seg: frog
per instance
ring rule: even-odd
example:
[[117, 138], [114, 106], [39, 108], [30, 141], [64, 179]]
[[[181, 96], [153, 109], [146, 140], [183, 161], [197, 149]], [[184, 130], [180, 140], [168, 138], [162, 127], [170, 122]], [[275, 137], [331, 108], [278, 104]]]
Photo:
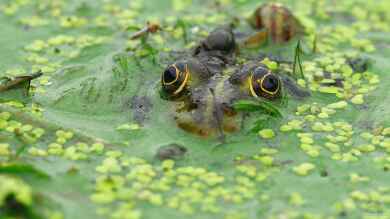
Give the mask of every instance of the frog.
[[173, 117], [178, 127], [190, 133], [203, 137], [218, 136], [223, 142], [226, 134], [237, 132], [241, 129], [242, 113], [235, 110], [234, 104], [241, 100], [264, 101], [280, 101], [286, 91], [294, 95], [304, 97], [309, 95], [308, 91], [303, 90], [290, 78], [274, 72], [259, 60], [255, 58], [247, 60], [245, 63], [240, 63], [236, 60], [239, 53], [239, 47], [235, 40], [234, 27], [228, 25], [219, 27], [214, 30], [192, 50], [190, 57], [179, 59], [166, 66], [161, 75], [161, 85], [162, 97], [168, 101], [172, 102], [174, 106]]

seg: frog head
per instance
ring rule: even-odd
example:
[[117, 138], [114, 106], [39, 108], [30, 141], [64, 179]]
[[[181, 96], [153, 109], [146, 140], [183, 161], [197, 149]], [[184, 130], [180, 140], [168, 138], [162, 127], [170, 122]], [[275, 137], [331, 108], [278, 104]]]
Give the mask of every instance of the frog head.
[[236, 46], [233, 33], [230, 28], [219, 28], [211, 32], [207, 38], [199, 43], [190, 57], [181, 59], [168, 65], [163, 72], [161, 78], [162, 95], [172, 102], [174, 106], [173, 117], [179, 127], [189, 132], [205, 137], [216, 134], [222, 136], [226, 133], [234, 132], [240, 129], [242, 117], [232, 106], [238, 101], [251, 99], [257, 101], [276, 101], [282, 97], [283, 87], [282, 77], [274, 73], [265, 65], [258, 60], [252, 60], [240, 65], [235, 60], [236, 52]]
[[241, 115], [232, 107], [236, 101], [252, 99], [256, 101], [261, 101], [265, 100], [274, 101], [279, 99], [282, 95], [282, 82], [278, 75], [273, 73], [264, 65], [258, 62], [250, 63], [240, 66], [230, 66], [224, 71], [213, 74], [208, 71], [210, 63], [206, 62], [200, 62], [196, 59], [187, 59], [172, 64], [167, 67], [163, 73], [161, 81], [163, 91], [174, 104], [175, 108], [173, 117], [179, 127], [189, 132], [205, 137], [216, 134], [231, 133], [239, 130], [241, 125]]

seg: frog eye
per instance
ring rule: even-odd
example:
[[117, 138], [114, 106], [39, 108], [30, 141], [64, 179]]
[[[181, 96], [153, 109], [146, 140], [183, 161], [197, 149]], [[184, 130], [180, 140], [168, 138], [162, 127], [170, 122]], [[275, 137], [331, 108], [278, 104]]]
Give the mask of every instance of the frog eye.
[[254, 70], [254, 72], [250, 74], [249, 81], [249, 86], [251, 95], [255, 97], [263, 97], [269, 99], [273, 99], [279, 96], [280, 92], [281, 81], [280, 81], [279, 77], [272, 73], [267, 69], [263, 67], [259, 67]]
[[175, 83], [177, 80], [179, 75], [179, 71], [176, 66], [172, 65], [173, 66], [168, 66], [168, 67], [164, 72], [162, 76], [162, 81], [163, 85], [169, 85]]
[[175, 96], [182, 92], [186, 86], [187, 83], [189, 78], [189, 73], [187, 64], [180, 63], [178, 64], [173, 64], [168, 66], [164, 71], [162, 75], [161, 81], [163, 90], [169, 95]]

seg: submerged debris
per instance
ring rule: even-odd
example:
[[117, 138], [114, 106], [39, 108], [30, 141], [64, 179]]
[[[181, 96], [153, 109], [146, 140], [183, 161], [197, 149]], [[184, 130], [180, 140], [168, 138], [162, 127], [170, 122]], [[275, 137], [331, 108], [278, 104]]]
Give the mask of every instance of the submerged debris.
[[12, 78], [2, 78], [0, 82], [0, 92], [6, 91], [12, 89], [23, 87], [26, 89], [26, 93], [27, 95], [30, 88], [30, 84], [32, 80], [37, 78], [43, 75], [44, 74], [40, 71], [39, 71], [35, 73], [30, 75], [23, 76], [19, 76]]
[[132, 34], [130, 38], [132, 40], [134, 40], [142, 37], [145, 36], [150, 33], [154, 33], [161, 29], [161, 26], [159, 24], [155, 23], [147, 22], [146, 26], [140, 30]]
[[358, 57], [356, 58], [351, 58], [347, 59], [347, 62], [353, 70], [355, 72], [361, 73], [367, 71], [369, 63], [369, 60], [366, 58]]
[[174, 160], [182, 158], [187, 152], [187, 148], [181, 145], [174, 143], [167, 145], [159, 147], [159, 148], [155, 156], [160, 160], [162, 161], [163, 160], [172, 159]]
[[[253, 43], [252, 41], [257, 41], [257, 45], [258, 44], [266, 39], [261, 37], [267, 37], [271, 39], [275, 43], [282, 43], [288, 41], [294, 37], [299, 34], [303, 34], [303, 26], [299, 22], [295, 16], [291, 12], [291, 11], [281, 4], [277, 3], [265, 3], [255, 10], [252, 16], [248, 18], [249, 24], [254, 28], [259, 29], [262, 31], [255, 34], [250, 40]], [[262, 34], [265, 32], [267, 34]]]
[[138, 124], [143, 124], [146, 119], [147, 119], [152, 107], [153, 107], [151, 100], [146, 96], [134, 96], [131, 100], [131, 107], [134, 121]]

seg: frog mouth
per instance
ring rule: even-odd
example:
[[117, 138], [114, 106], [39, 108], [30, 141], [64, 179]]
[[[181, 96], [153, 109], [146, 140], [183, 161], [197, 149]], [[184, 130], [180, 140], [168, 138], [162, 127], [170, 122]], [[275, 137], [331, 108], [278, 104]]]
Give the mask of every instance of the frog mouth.
[[222, 135], [225, 133], [232, 133], [238, 131], [239, 127], [237, 122], [235, 116], [226, 116], [224, 115], [223, 119], [220, 124], [216, 118], [208, 118], [207, 120], [200, 122], [195, 121], [191, 112], [181, 113], [181, 115], [174, 118], [179, 128], [183, 129], [183, 130], [196, 135], [203, 137], [208, 137], [216, 135]]
[[213, 89], [209, 87], [207, 94], [201, 99], [197, 101], [192, 102], [187, 106], [181, 109], [176, 111], [177, 113], [175, 117], [174, 117], [177, 124], [180, 128], [188, 132], [199, 136], [206, 137], [218, 135], [219, 137], [224, 136], [225, 133], [232, 133], [237, 131], [240, 129], [238, 124], [237, 112], [231, 107], [226, 103], [220, 101], [216, 96]]

